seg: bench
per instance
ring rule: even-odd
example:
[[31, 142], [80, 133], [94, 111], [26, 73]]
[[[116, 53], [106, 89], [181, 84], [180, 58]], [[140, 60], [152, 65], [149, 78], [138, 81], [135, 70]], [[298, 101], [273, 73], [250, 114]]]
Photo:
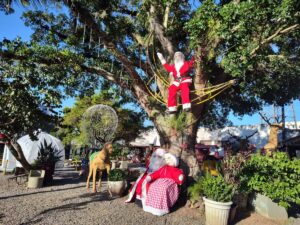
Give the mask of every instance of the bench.
[[[8, 182], [8, 187], [10, 182], [10, 181], [14, 181], [19, 185], [23, 184], [28, 181], [28, 174], [20, 174], [22, 175], [17, 175], [7, 178]], [[18, 181], [19, 178], [19, 183]]]

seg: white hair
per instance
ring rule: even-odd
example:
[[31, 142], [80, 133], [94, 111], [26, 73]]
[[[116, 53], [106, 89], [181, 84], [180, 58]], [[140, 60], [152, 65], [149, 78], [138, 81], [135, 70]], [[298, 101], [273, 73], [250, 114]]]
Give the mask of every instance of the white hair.
[[174, 154], [170, 153], [166, 153], [164, 156], [166, 162], [167, 160], [166, 161], [167, 158], [173, 162], [173, 165], [171, 166], [177, 167], [179, 164], [178, 156], [177, 158]]
[[164, 157], [165, 153], [166, 153], [164, 149], [159, 148], [155, 150], [152, 154], [150, 160], [149, 168], [149, 172], [153, 172], [159, 169], [163, 166], [165, 165], [165, 161]]

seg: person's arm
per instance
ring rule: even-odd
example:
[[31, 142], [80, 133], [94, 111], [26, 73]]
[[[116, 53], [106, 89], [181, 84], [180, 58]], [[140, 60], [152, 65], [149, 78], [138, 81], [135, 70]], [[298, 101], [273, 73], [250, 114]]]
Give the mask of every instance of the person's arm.
[[168, 64], [167, 63], [165, 59], [161, 53], [157, 53], [157, 55], [161, 63], [167, 71], [167, 72], [171, 73], [169, 72], [172, 72], [172, 66]]
[[195, 60], [195, 56], [192, 56], [192, 57], [188, 62], [190, 68], [192, 68], [194, 64]]
[[185, 179], [185, 177], [183, 171], [177, 168], [175, 168], [172, 172], [174, 181], [179, 185], [182, 185], [184, 183]]
[[146, 181], [148, 182], [152, 182], [160, 178], [161, 176], [161, 172], [160, 172], [162, 168], [152, 173], [146, 177]]

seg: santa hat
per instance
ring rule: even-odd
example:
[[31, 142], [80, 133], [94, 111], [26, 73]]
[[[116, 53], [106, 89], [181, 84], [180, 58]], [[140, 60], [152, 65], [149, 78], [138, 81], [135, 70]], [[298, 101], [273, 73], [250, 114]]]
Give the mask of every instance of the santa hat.
[[160, 156], [163, 157], [166, 153], [166, 151], [164, 149], [160, 148], [159, 148], [155, 150], [155, 154]]
[[176, 167], [179, 165], [179, 161], [177, 157], [173, 154], [169, 153], [166, 153], [164, 156], [165, 160], [167, 158], [171, 160], [173, 162], [173, 166]]

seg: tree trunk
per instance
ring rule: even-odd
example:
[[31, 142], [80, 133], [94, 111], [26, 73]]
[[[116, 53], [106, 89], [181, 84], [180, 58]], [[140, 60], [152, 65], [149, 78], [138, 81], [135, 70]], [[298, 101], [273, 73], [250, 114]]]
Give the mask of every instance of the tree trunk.
[[21, 146], [16, 142], [12, 141], [6, 145], [8, 146], [8, 147], [10, 151], [16, 159], [17, 160], [18, 160], [26, 171], [30, 171], [31, 167], [32, 168], [31, 166], [26, 159], [24, 155]]
[[174, 154], [180, 159], [180, 163], [179, 167], [183, 170], [186, 175], [187, 176], [195, 178], [199, 171], [199, 167], [195, 157], [194, 151], [194, 147], [196, 140], [196, 136], [199, 120], [195, 120], [194, 114], [190, 113], [186, 113], [186, 121], [182, 127], [177, 127], [173, 125], [176, 124], [176, 120], [178, 119], [176, 115], [159, 115], [154, 119], [154, 123], [160, 136], [161, 147], [165, 149], [169, 152]]

